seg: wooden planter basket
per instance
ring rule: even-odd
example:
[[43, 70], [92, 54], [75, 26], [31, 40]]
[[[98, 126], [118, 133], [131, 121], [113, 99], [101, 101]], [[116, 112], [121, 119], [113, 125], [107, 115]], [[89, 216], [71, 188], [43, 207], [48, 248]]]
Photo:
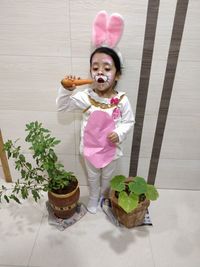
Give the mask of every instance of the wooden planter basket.
[[58, 218], [67, 219], [71, 217], [75, 214], [77, 205], [80, 195], [80, 189], [78, 183], [78, 181], [77, 180], [74, 188], [73, 188], [71, 192], [67, 193], [59, 194], [55, 192], [48, 192], [48, 195], [49, 203], [54, 213]]
[[148, 207], [150, 205], [150, 201], [146, 199], [144, 201], [140, 202], [137, 208], [135, 209], [130, 213], [126, 213], [118, 204], [118, 200], [115, 195], [115, 191], [111, 190], [110, 198], [111, 200], [112, 209], [115, 216], [119, 222], [128, 228], [131, 228], [142, 224], [144, 220], [145, 215]]

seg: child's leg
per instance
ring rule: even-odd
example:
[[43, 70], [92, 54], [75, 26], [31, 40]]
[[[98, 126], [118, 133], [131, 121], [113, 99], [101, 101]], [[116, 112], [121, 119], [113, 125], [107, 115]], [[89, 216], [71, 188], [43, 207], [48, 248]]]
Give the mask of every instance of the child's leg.
[[87, 207], [88, 211], [92, 213], [96, 213], [98, 205], [99, 196], [100, 186], [100, 181], [101, 169], [96, 169], [91, 163], [86, 160], [85, 159], [85, 164], [87, 171], [88, 175], [89, 193], [89, 199]]
[[112, 178], [117, 165], [117, 160], [113, 160], [112, 162], [102, 169], [102, 174], [101, 191], [101, 195], [105, 196], [106, 197], [110, 196], [109, 195], [110, 185], [110, 181]]

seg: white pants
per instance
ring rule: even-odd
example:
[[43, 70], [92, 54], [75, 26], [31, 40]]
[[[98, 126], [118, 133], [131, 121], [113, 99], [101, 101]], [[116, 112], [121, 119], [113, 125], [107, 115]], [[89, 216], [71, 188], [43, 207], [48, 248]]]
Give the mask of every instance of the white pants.
[[98, 199], [99, 197], [100, 191], [101, 193], [101, 195], [108, 196], [110, 187], [109, 183], [113, 176], [117, 165], [117, 160], [114, 160], [105, 167], [103, 168], [98, 169], [93, 166], [90, 162], [85, 159], [85, 163], [88, 175], [88, 179], [89, 189], [90, 198], [94, 198]]

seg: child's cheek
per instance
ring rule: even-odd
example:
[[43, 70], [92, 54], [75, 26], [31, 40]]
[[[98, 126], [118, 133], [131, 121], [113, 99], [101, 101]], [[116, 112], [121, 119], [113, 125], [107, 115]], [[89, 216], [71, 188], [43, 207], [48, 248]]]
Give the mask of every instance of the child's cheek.
[[94, 80], [96, 75], [95, 73], [96, 72], [91, 71], [91, 75]]
[[114, 79], [114, 75], [112, 73], [108, 73], [107, 75], [108, 79], [108, 81], [112, 82]]

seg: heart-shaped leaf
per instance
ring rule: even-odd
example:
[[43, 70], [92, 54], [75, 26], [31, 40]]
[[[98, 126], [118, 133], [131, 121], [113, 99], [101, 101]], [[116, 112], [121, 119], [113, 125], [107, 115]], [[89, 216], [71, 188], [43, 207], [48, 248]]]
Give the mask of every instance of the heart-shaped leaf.
[[110, 184], [112, 189], [116, 191], [120, 192], [124, 190], [125, 190], [125, 185], [124, 180], [125, 182], [126, 177], [122, 175], [117, 175], [119, 176], [115, 176], [111, 181]]
[[134, 194], [129, 195], [125, 192], [120, 192], [119, 196], [118, 201], [119, 206], [127, 213], [129, 213], [135, 209], [137, 207], [138, 203], [138, 196]]
[[147, 188], [147, 192], [145, 194], [147, 199], [152, 200], [156, 200], [159, 196], [159, 194], [155, 187], [153, 185], [149, 185], [148, 183]]
[[138, 195], [145, 193], [147, 190], [147, 184], [144, 178], [137, 176], [136, 176], [133, 181], [128, 184], [129, 188], [130, 191], [133, 192]]

